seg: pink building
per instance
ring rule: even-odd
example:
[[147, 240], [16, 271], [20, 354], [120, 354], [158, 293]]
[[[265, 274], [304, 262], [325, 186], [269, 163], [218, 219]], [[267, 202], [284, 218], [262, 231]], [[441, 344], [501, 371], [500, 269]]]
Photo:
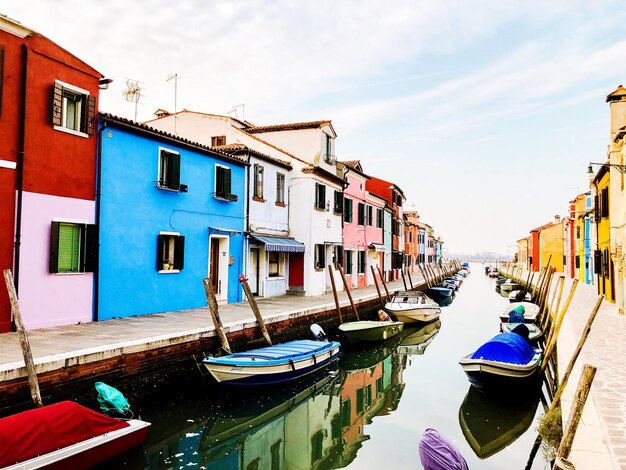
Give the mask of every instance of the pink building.
[[[365, 239], [368, 249], [367, 260], [368, 266], [373, 266], [375, 270], [380, 269], [380, 273], [385, 271], [385, 259], [390, 257], [389, 251], [384, 242], [384, 210], [387, 205], [385, 198], [370, 192], [366, 192], [366, 212], [373, 215], [367, 222], [365, 229]], [[367, 273], [367, 285], [373, 285], [372, 269], [368, 268]]]

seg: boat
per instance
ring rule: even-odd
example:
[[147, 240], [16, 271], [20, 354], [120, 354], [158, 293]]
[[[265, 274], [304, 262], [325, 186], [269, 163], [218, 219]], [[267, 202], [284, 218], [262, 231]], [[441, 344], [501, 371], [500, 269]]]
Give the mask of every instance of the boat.
[[530, 302], [532, 299], [532, 294], [525, 290], [522, 289], [518, 290], [514, 290], [509, 292], [508, 297], [511, 303], [512, 302], [518, 302], [523, 301]]
[[509, 322], [510, 318], [510, 312], [522, 306], [524, 311], [523, 315], [525, 323], [535, 323], [538, 317], [540, 309], [538, 305], [530, 302], [513, 302], [508, 304], [500, 316], [501, 322]]
[[397, 320], [405, 323], [430, 322], [438, 319], [441, 312], [439, 305], [422, 292], [418, 291], [400, 291], [395, 293], [391, 300], [385, 304], [384, 309], [390, 315]]
[[503, 277], [498, 277], [495, 282], [497, 286], [501, 286], [503, 284], [507, 281], [507, 278]]
[[519, 290], [521, 286], [516, 282], [510, 279], [509, 279], [500, 285], [500, 287], [501, 291], [505, 292], [509, 292], [513, 290]]
[[429, 323], [419, 328], [405, 329], [405, 333], [409, 333], [408, 335], [404, 336], [400, 344], [397, 346], [396, 351], [398, 354], [411, 355], [423, 355], [426, 349], [440, 330], [441, 325], [441, 321], [437, 319], [437, 321]]
[[219, 383], [233, 385], [255, 386], [281, 383], [299, 378], [323, 367], [338, 358], [340, 343], [336, 342], [305, 340], [296, 340], [229, 355], [222, 357], [207, 357], [202, 362], [211, 374]]
[[485, 459], [499, 452], [511, 444], [529, 429], [534, 419], [540, 398], [540, 393], [530, 393], [526, 395], [519, 396], [512, 400], [507, 396], [500, 396], [486, 395], [471, 385], [459, 409], [459, 421], [461, 429], [465, 438], [477, 457]]
[[374, 342], [383, 341], [400, 333], [403, 329], [404, 323], [400, 321], [370, 321], [364, 320], [344, 323], [339, 326], [339, 330], [345, 335], [350, 343], [369, 342]]
[[454, 289], [450, 288], [434, 286], [429, 288], [425, 292], [427, 296], [435, 300], [450, 299], [454, 293]]
[[468, 470], [468, 466], [463, 456], [449, 440], [435, 429], [427, 428], [418, 445], [420, 460], [423, 468], [428, 469], [445, 469]]
[[530, 343], [535, 343], [543, 336], [543, 332], [540, 327], [532, 323], [517, 323], [505, 322], [500, 324], [500, 330], [502, 333], [506, 332], [510, 332], [520, 334], [519, 329], [523, 327], [527, 329], [522, 336], [526, 338]]
[[141, 445], [145, 440], [150, 423], [136, 419], [123, 420], [107, 416], [71, 401], [63, 401], [57, 403], [26, 411], [0, 419], [0, 434], [2, 441], [0, 448], [0, 468], [7, 470], [45, 468], [88, 468], [104, 462], [128, 450]]
[[481, 390], [488, 391], [506, 389], [514, 391], [524, 389], [534, 383], [537, 376], [542, 355], [541, 351], [530, 346], [526, 340], [519, 335], [507, 332], [498, 334], [478, 348], [475, 352], [461, 358], [459, 362], [472, 385]]

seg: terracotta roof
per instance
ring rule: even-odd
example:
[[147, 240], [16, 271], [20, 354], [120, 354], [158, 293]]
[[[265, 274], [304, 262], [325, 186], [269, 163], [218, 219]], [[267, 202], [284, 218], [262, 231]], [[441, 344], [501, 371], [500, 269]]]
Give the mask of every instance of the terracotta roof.
[[316, 166], [309, 166], [302, 169], [302, 173], [313, 174], [323, 178], [332, 182], [343, 186], [345, 182], [342, 178], [328, 171]]
[[261, 126], [255, 126], [246, 128], [244, 132], [251, 133], [260, 133], [282, 131], [284, 131], [319, 128], [331, 122], [330, 120], [322, 120], [320, 121], [303, 122], [293, 123], [281, 124]]
[[104, 121], [112, 122], [121, 126], [152, 134], [160, 137], [166, 140], [174, 141], [180, 145], [188, 147], [207, 153], [216, 154], [225, 159], [242, 164], [247, 165], [246, 160], [238, 156], [227, 153], [225, 151], [213, 148], [169, 133], [149, 126], [145, 124], [141, 123], [107, 113], [99, 113], [99, 118]]
[[273, 157], [250, 148], [244, 144], [240, 143], [232, 143], [232, 144], [210, 147], [212, 148], [226, 153], [233, 154], [239, 152], [247, 152], [255, 156], [260, 159], [273, 163], [285, 168], [292, 169], [291, 163]]
[[339, 164], [343, 164], [351, 170], [364, 177], [371, 180], [371, 176], [367, 175], [363, 170], [358, 160], [353, 160], [355, 161], [340, 161], [336, 162]]
[[530, 231], [533, 232], [539, 232], [546, 229], [554, 226], [557, 225], [555, 222], [551, 222], [535, 228]]

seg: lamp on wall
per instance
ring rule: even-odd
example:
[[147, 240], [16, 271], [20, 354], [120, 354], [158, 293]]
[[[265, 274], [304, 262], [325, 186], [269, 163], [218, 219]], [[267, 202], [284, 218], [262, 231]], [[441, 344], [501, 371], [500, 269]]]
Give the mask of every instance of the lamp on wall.
[[594, 176], [594, 172], [592, 166], [593, 165], [605, 166], [611, 168], [615, 168], [621, 173], [626, 173], [626, 165], [614, 164], [607, 163], [589, 162], [589, 167], [588, 165], [587, 173], [590, 179], [591, 180], [592, 180]]

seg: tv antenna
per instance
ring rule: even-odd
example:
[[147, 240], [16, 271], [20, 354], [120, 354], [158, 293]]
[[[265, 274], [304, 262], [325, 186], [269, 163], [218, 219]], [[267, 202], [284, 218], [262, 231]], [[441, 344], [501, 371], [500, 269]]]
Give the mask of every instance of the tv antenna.
[[142, 88], [140, 84], [137, 80], [127, 79], [126, 84], [126, 88], [123, 92], [123, 95], [127, 101], [131, 102], [135, 104], [134, 113], [134, 120], [137, 121], [137, 110], [139, 101], [142, 95], [141, 94]]
[[169, 82], [170, 80], [174, 80], [174, 134], [177, 135], [176, 125], [177, 115], [177, 87], [178, 75], [179, 74], [176, 73], [168, 75], [166, 82]]
[[235, 113], [235, 119], [239, 119], [238, 116], [238, 111], [237, 113], [238, 108], [241, 108], [242, 116], [241, 121], [245, 121], [245, 103], [244, 103], [233, 106], [232, 108], [227, 114]]

